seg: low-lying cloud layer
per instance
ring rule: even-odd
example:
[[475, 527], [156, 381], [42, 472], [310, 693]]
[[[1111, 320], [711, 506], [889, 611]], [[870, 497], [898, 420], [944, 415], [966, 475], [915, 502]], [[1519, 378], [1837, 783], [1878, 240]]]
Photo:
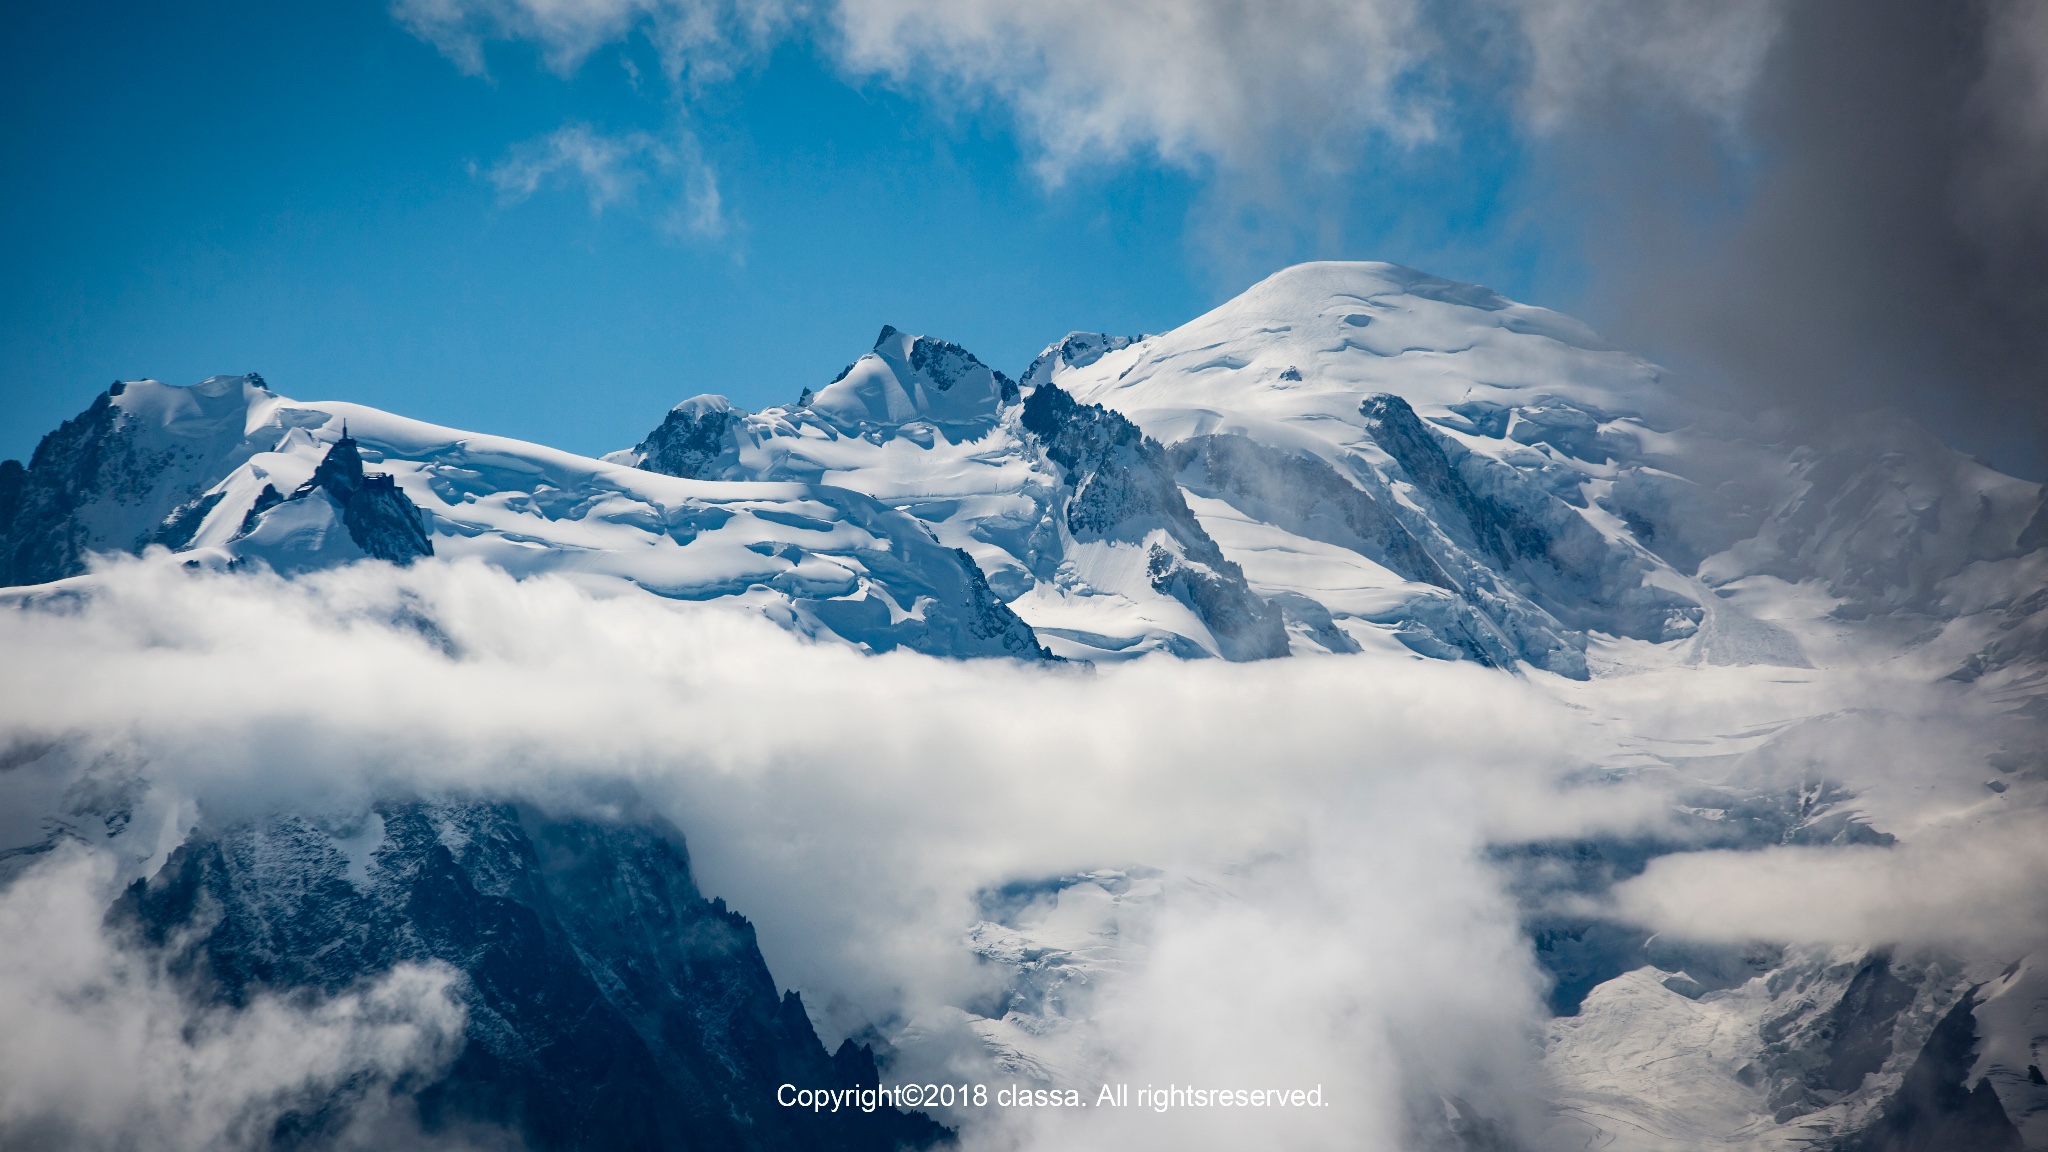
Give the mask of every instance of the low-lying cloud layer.
[[[803, 991], [828, 1041], [871, 1026], [900, 1041], [894, 1076], [992, 1075], [959, 1010], [988, 993], [990, 974], [962, 943], [984, 890], [1098, 868], [1156, 867], [1176, 883], [1125, 923], [1124, 959], [1088, 999], [1077, 1076], [1142, 1083], [1322, 1085], [1333, 1106], [1316, 1112], [956, 1116], [972, 1146], [1352, 1147], [1400, 1140], [1415, 1100], [1451, 1094], [1510, 1122], [1541, 1097], [1532, 1038], [1545, 990], [1489, 844], [1676, 831], [1668, 773], [1586, 774], [1646, 728], [1685, 739], [1859, 705], [1935, 709], [1905, 686], [1815, 679], [1790, 687], [1738, 670], [1681, 670], [1687, 689], [1540, 685], [1468, 665], [1336, 657], [1235, 665], [1162, 659], [1096, 672], [853, 652], [800, 640], [750, 616], [550, 578], [518, 581], [480, 565], [429, 562], [403, 573], [371, 564], [286, 582], [265, 576], [194, 575], [159, 560], [104, 569], [82, 597], [0, 610], [0, 736], [17, 766], [0, 773], [7, 848], [32, 839], [46, 816], [87, 830], [93, 806], [116, 794], [136, 812], [120, 852], [74, 847], [0, 891], [6, 941], [47, 940], [42, 957], [9, 951], [0, 982], [0, 1065], [133, 1069], [145, 1087], [125, 1094], [5, 1096], [0, 1125], [24, 1123], [26, 1100], [106, 1146], [164, 1113], [163, 1076], [187, 1130], [232, 1143], [234, 1118], [353, 1059], [370, 1070], [433, 1065], [458, 1026], [431, 970], [403, 972], [347, 1001], [234, 1016], [186, 1006], [100, 935], [99, 918], [118, 885], [153, 871], [194, 820], [220, 824], [277, 810], [360, 812], [375, 796], [440, 791], [516, 796], [565, 807], [623, 780], [684, 829], [701, 886], [753, 919], [776, 979]], [[1623, 892], [1622, 910], [1652, 927], [1712, 937], [1828, 938], [1872, 932], [1963, 947], [2017, 949], [2043, 883], [2040, 853], [1958, 853], [1930, 834], [1927, 852], [1875, 870], [1833, 853], [1674, 856]], [[1948, 761], [1909, 738], [1890, 755], [1929, 765], [1914, 782], [1943, 797], [1977, 767], [1940, 731]], [[1787, 909], [1813, 883], [1849, 912], [1803, 919]], [[328, 1053], [251, 1054], [302, 1033]], [[1899, 809], [1901, 825], [1937, 827], [1954, 813]], [[1855, 784], [1859, 763], [1802, 765]], [[2043, 829], [2033, 812], [2005, 826], [2014, 836]], [[198, 1019], [210, 1040], [171, 1042]], [[1943, 902], [1972, 883], [1986, 899]], [[84, 985], [122, 990], [96, 1002]]]

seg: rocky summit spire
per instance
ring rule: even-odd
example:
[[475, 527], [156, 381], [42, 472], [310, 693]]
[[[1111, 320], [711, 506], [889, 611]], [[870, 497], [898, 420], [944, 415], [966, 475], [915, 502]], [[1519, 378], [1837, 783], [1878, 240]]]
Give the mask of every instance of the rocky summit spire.
[[334, 494], [338, 502], [345, 504], [353, 493], [365, 484], [365, 472], [357, 443], [348, 435], [345, 422], [342, 435], [330, 448], [317, 467], [312, 477], [294, 492], [293, 499], [307, 495], [318, 489], [324, 489]]
[[[344, 421], [341, 437], [331, 446], [309, 479], [289, 497], [296, 501], [323, 491], [339, 507], [351, 539], [368, 555], [403, 566], [420, 557], [433, 555], [433, 546], [419, 509], [397, 486], [391, 474], [366, 472], [357, 442], [349, 435]], [[252, 508], [252, 516], [261, 514]]]

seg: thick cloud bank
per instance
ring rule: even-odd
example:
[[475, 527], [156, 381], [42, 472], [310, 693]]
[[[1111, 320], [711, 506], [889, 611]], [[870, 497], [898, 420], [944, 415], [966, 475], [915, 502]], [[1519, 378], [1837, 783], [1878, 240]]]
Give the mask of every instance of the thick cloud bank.
[[[1060, 1078], [1092, 1093], [1099, 1082], [1322, 1088], [1330, 1107], [1296, 1112], [962, 1112], [949, 1116], [973, 1147], [1394, 1147], [1413, 1129], [1417, 1104], [1450, 1097], [1510, 1125], [1542, 1100], [1535, 1041], [1546, 991], [1490, 845], [1588, 837], [1683, 836], [1669, 773], [1593, 769], [1636, 759], [1646, 742], [1748, 741], [1797, 717], [1829, 717], [1845, 762], [1788, 766], [1859, 784], [1911, 853], [1882, 868], [1827, 851], [1673, 855], [1619, 894], [1622, 911], [1649, 926], [1707, 937], [1912, 941], [2009, 952], [2029, 946], [2043, 884], [2041, 853], [1995, 850], [2045, 830], [2037, 810], [2007, 814], [1982, 852], [1944, 831], [1982, 790], [1978, 743], [1999, 737], [1995, 717], [1913, 684], [1738, 669], [1679, 669], [1606, 685], [1527, 681], [1467, 665], [1338, 657], [1238, 665], [1158, 659], [1098, 672], [854, 653], [728, 611], [435, 561], [401, 572], [372, 563], [287, 582], [264, 576], [191, 574], [159, 558], [106, 568], [76, 591], [0, 610], [0, 719], [8, 752], [0, 790], [9, 847], [56, 828], [62, 847], [0, 889], [0, 1130], [74, 1132], [82, 1145], [233, 1145], [278, 1101], [352, 1075], [374, 1085], [445, 1059], [461, 1022], [435, 969], [400, 970], [378, 985], [322, 1004], [261, 1003], [242, 1013], [191, 1005], [99, 925], [118, 885], [152, 872], [195, 822], [219, 824], [281, 809], [348, 816], [382, 795], [483, 792], [563, 807], [604, 804], [626, 782], [685, 830], [701, 885], [753, 919], [775, 978], [802, 991], [828, 1041], [857, 1032], [896, 1044], [885, 1078], [1011, 1080], [973, 1030], [997, 977], [965, 940], [1004, 887], [1105, 869], [1151, 878], [1153, 897], [1124, 899], [1087, 982], [1069, 987]], [[1803, 918], [1788, 902], [1821, 890], [1841, 912]], [[1851, 703], [1897, 726], [1861, 729]], [[128, 812], [126, 831], [110, 838], [102, 812]]]
[[[1818, 0], [1783, 7], [1782, 26], [1756, 64], [1740, 112], [1733, 212], [1691, 213], [1723, 149], [1677, 146], [1668, 121], [1651, 130], [1665, 142], [1619, 149], [1597, 167], [1615, 213], [1638, 220], [1598, 254], [1634, 336], [1695, 364], [1707, 364], [1752, 395], [1810, 421], [1885, 404], [1899, 405], [2013, 473], [2038, 478], [2048, 464], [2048, 211], [2048, 15], [2027, 0], [1951, 3], [1946, 0]], [[1610, 93], [1605, 122], [1627, 117], [1640, 89]]]

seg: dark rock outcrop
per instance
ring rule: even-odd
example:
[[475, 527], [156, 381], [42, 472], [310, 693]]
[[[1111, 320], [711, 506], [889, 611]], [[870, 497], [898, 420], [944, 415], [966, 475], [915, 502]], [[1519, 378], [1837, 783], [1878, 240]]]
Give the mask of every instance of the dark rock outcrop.
[[1027, 367], [1021, 382], [1026, 388], [1050, 382], [1059, 367], [1085, 367], [1098, 361], [1103, 355], [1124, 349], [1146, 338], [1142, 336], [1124, 336], [1078, 331], [1069, 334], [1058, 343], [1047, 348]]
[[1698, 605], [1644, 580], [1651, 566], [1627, 547], [1610, 541], [1568, 504], [1508, 465], [1474, 454], [1422, 422], [1404, 399], [1388, 393], [1366, 397], [1360, 408], [1372, 436], [1396, 462], [1421, 495], [1436, 508], [1435, 523], [1492, 570], [1520, 585], [1520, 591], [1565, 625], [1660, 642], [1692, 635], [1704, 615]]
[[[435, 553], [420, 510], [399, 488], [391, 475], [365, 471], [357, 442], [347, 435], [345, 426], [342, 435], [322, 458], [312, 477], [277, 505], [324, 495], [336, 505], [351, 540], [368, 556], [402, 566]], [[264, 497], [260, 494], [244, 530], [253, 530], [263, 516]]]
[[1164, 529], [1172, 548], [1154, 542], [1149, 553], [1147, 575], [1154, 588], [1182, 601], [1206, 624], [1226, 659], [1247, 660], [1283, 656], [1289, 651], [1283, 613], [1253, 593], [1238, 566], [1229, 561], [1197, 521], [1177, 486], [1175, 461], [1125, 417], [1101, 406], [1081, 404], [1053, 385], [1040, 385], [1023, 403], [1021, 426], [1041, 444], [1048, 458], [1064, 470], [1068, 494], [1064, 510], [1067, 527], [1075, 540], [1142, 543], [1153, 530]]
[[700, 396], [679, 404], [636, 448], [640, 469], [688, 479], [721, 479], [723, 471], [737, 463], [738, 453], [736, 431], [746, 414], [736, 410], [721, 396]]
[[42, 438], [26, 466], [16, 461], [0, 462], [0, 585], [36, 584], [82, 574], [93, 553], [138, 553], [151, 545], [186, 548], [221, 498], [209, 489], [249, 455], [272, 445], [248, 440], [244, 426], [251, 403], [273, 396], [259, 376], [216, 376], [189, 388], [171, 389], [155, 381], [115, 382], [85, 410]]
[[[109, 912], [109, 923], [161, 954], [195, 996], [239, 1006], [258, 993], [337, 992], [408, 962], [438, 961], [456, 969], [467, 1018], [466, 1044], [438, 1080], [409, 1088], [419, 1123], [428, 1134], [502, 1128], [536, 1149], [893, 1149], [930, 1145], [947, 1134], [926, 1118], [886, 1109], [819, 1114], [776, 1105], [777, 1086], [859, 1087], [877, 1082], [873, 1053], [848, 1042], [835, 1057], [820, 1044], [796, 994], [778, 994], [746, 919], [696, 890], [679, 833], [656, 818], [620, 823], [548, 814], [499, 802], [386, 803], [344, 837], [295, 815], [194, 834], [148, 882], [137, 881]], [[285, 1145], [331, 1121], [334, 1103], [281, 1119], [274, 1144]]]
[[0, 460], [0, 540], [7, 540], [27, 492], [28, 476], [27, 469], [19, 460]]
[[1896, 1092], [1886, 1102], [1877, 1121], [1838, 1146], [1840, 1152], [2022, 1152], [2022, 1138], [1990, 1084], [1982, 1079], [1973, 1087], [1967, 1083], [1978, 1038], [1974, 1013], [1976, 997], [1974, 988], [1960, 999], [1935, 1029]]
[[118, 381], [108, 392], [102, 392], [84, 412], [42, 437], [26, 468], [14, 460], [0, 466], [0, 585], [38, 584], [83, 573], [89, 533], [75, 515], [81, 507], [111, 491], [132, 488], [149, 462], [134, 460], [118, 433], [119, 413], [112, 402], [122, 386]]
[[[907, 361], [913, 371], [922, 375], [940, 392], [949, 391], [963, 377], [976, 370], [988, 367], [969, 351], [957, 344], [929, 336], [917, 336], [911, 343]], [[1017, 402], [1020, 394], [1016, 383], [999, 370], [989, 368], [995, 381], [1000, 402], [1005, 404]], [[876, 347], [879, 351], [899, 331], [886, 324], [877, 339]]]
[[977, 640], [999, 646], [1006, 655], [1029, 660], [1059, 661], [1054, 655], [1040, 643], [1034, 631], [1005, 603], [997, 596], [971, 555], [960, 549], [954, 549], [966, 588], [963, 622], [966, 632]]

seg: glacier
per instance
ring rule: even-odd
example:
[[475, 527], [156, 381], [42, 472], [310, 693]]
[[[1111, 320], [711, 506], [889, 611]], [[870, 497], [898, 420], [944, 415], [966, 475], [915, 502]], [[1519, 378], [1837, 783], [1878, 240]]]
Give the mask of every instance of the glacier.
[[1971, 563], [2012, 561], [2048, 542], [2040, 489], [1973, 464], [1895, 416], [1860, 417], [1814, 446], [1774, 443], [1566, 317], [1391, 265], [1323, 264], [1292, 267], [1170, 334], [1138, 338], [1076, 333], [1052, 345], [1015, 381], [949, 342], [888, 329], [835, 380], [783, 407], [745, 413], [717, 395], [685, 399], [637, 446], [596, 461], [512, 440], [439, 428], [353, 405], [286, 400], [256, 377], [219, 377], [185, 389], [147, 381], [120, 383], [6, 474], [5, 580], [23, 586], [82, 574], [90, 554], [163, 546], [196, 562], [301, 570], [374, 556], [315, 507], [258, 508], [305, 484], [351, 421], [358, 452], [418, 511], [432, 546], [521, 573], [558, 572], [686, 599], [731, 601], [811, 636], [940, 655], [1119, 660], [1157, 651], [1237, 660], [1368, 649], [1588, 676], [1588, 663], [1640, 641], [1711, 663], [1805, 664], [1801, 642], [1730, 591], [1760, 580], [1826, 580], [1838, 614], [1874, 606], [1952, 618], [1931, 596]]

